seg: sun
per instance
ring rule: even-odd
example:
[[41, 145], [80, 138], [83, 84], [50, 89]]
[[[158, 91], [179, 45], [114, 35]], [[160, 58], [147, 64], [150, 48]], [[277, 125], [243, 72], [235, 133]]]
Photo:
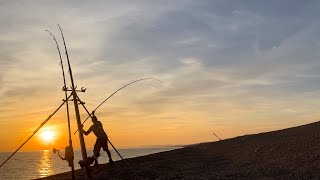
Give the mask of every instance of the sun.
[[54, 137], [54, 132], [51, 131], [51, 130], [47, 130], [43, 132], [42, 131], [41, 138], [45, 141], [52, 141], [52, 140]]

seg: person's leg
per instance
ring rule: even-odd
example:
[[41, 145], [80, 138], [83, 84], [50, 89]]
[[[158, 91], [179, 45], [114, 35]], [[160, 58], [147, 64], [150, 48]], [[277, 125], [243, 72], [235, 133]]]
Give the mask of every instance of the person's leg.
[[108, 148], [106, 151], [108, 155], [109, 159], [109, 161], [112, 161], [113, 162], [110, 151], [109, 150]]
[[98, 161], [98, 157], [95, 157], [94, 155], [94, 166], [98, 166], [99, 165]]
[[113, 162], [110, 151], [108, 147], [108, 141], [107, 140], [105, 141], [104, 142], [102, 147], [104, 151], [106, 151], [107, 154], [109, 158], [109, 161], [110, 165], [113, 165]]
[[95, 142], [93, 153], [94, 151], [94, 156], [93, 157], [95, 160], [94, 166], [97, 166], [98, 164], [98, 157], [100, 156], [101, 142], [97, 140], [96, 139], [96, 144]]

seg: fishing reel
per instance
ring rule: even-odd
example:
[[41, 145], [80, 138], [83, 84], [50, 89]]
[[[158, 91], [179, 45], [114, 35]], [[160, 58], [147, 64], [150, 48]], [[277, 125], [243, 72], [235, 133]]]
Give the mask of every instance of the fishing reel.
[[65, 149], [65, 157], [63, 157], [60, 153], [60, 151], [55, 148], [53, 148], [53, 153], [56, 154], [56, 152], [61, 159], [62, 160], [66, 160], [68, 162], [69, 166], [70, 167], [71, 167], [73, 163], [74, 157], [72, 150], [70, 146], [67, 146]]

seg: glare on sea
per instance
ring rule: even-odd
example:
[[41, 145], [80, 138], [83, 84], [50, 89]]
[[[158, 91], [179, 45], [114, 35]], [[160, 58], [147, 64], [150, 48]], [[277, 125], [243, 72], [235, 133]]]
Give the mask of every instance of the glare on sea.
[[44, 150], [42, 153], [40, 160], [40, 162], [38, 166], [37, 171], [39, 173], [39, 177], [44, 177], [48, 176], [52, 174], [52, 154], [50, 150]]

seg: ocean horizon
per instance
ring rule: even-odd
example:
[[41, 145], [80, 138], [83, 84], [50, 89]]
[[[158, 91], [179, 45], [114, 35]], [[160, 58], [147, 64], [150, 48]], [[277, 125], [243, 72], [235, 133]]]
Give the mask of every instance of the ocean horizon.
[[[71, 169], [68, 165], [67, 161], [64, 161], [59, 158], [57, 154], [53, 154], [53, 150], [39, 150], [37, 151], [31, 151], [19, 152], [14, 156], [0, 169], [1, 179], [9, 179], [7, 180], [19, 179], [23, 180], [30, 179], [34, 179], [46, 177], [52, 175], [70, 171]], [[129, 148], [117, 149], [123, 158], [129, 158], [147, 155], [171, 150], [181, 148], [177, 146], [165, 146], [163, 147], [149, 147], [133, 148]], [[74, 150], [75, 157], [74, 161], [75, 165], [75, 169], [81, 169], [77, 162], [82, 159], [80, 150]], [[101, 150], [99, 159], [99, 163], [102, 164], [108, 163], [109, 161], [107, 154]], [[2, 162], [11, 155], [12, 152], [0, 152], [0, 162]], [[121, 160], [117, 153], [112, 149], [111, 152], [113, 160], [116, 161]], [[88, 149], [87, 152], [88, 156], [92, 156], [92, 150]], [[64, 155], [63, 150], [62, 153]]]

